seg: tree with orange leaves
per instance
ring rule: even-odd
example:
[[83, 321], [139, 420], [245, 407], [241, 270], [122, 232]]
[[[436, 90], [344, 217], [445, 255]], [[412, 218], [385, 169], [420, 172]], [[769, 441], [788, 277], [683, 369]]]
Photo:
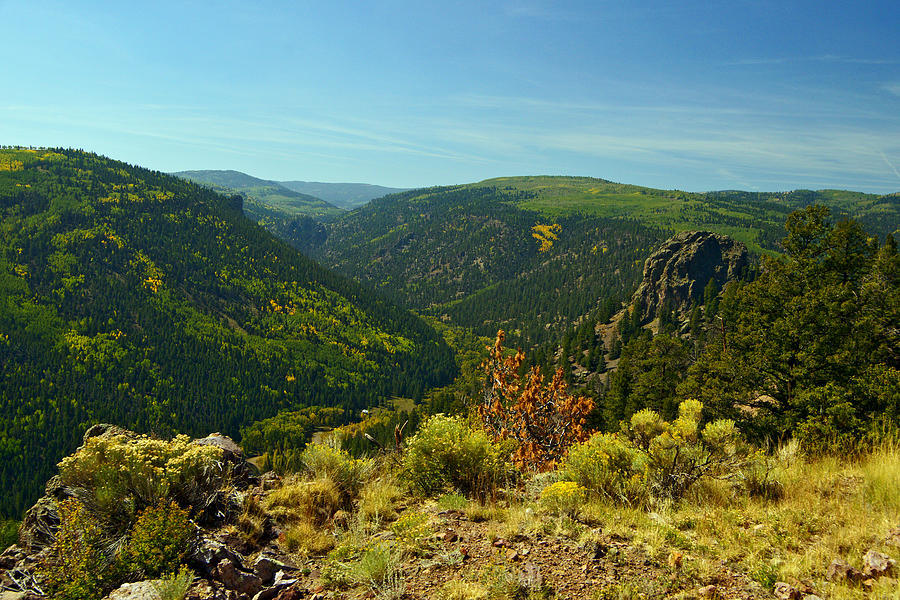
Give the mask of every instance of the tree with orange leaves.
[[487, 378], [479, 414], [487, 430], [497, 439], [512, 439], [519, 443], [512, 459], [521, 467], [535, 467], [541, 470], [550, 469], [561, 459], [570, 445], [588, 439], [591, 433], [586, 429], [586, 420], [594, 405], [592, 400], [586, 397], [577, 397], [569, 395], [562, 368], [558, 369], [549, 384], [545, 386], [544, 377], [537, 366], [533, 367], [523, 376], [518, 375], [525, 356], [520, 349], [512, 356], [504, 356], [503, 345], [505, 334], [500, 330], [485, 366]]

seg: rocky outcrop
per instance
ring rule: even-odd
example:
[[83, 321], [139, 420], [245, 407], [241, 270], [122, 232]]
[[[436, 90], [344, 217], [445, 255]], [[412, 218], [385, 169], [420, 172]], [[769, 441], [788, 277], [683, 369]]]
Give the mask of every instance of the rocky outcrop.
[[668, 302], [675, 311], [688, 311], [692, 303], [702, 301], [705, 287], [713, 279], [720, 290], [730, 281], [743, 276], [749, 264], [748, 253], [745, 245], [726, 236], [710, 232], [696, 231], [686, 231], [678, 234], [668, 240], [645, 261], [642, 281], [632, 299], [632, 304], [641, 312], [643, 325], [657, 318], [660, 309]]
[[[220, 538], [228, 535], [226, 525], [233, 522], [241, 510], [243, 498], [248, 494], [261, 493], [259, 482], [255, 467], [246, 462], [240, 448], [229, 438], [217, 433], [191, 442], [197, 445], [213, 446], [222, 450], [221, 461], [224, 465], [222, 481], [218, 488], [202, 489], [192, 509], [197, 536], [186, 559], [191, 568], [201, 576], [191, 588], [199, 591], [199, 598], [217, 598], [221, 588], [223, 600], [230, 597], [225, 591], [250, 598], [265, 591], [271, 599], [295, 582], [285, 577], [285, 573], [297, 571], [281, 556], [258, 554], [253, 562], [246, 555], [257, 552], [260, 548], [244, 548], [237, 544], [224, 543]], [[58, 504], [68, 498], [79, 497], [79, 490], [67, 487], [56, 475], [47, 483], [45, 495], [27, 512], [19, 531], [19, 543], [0, 553], [0, 592], [21, 594], [22, 598], [44, 598], [44, 585], [40, 565], [47, 557], [60, 525]], [[150, 581], [124, 585], [110, 595], [110, 599], [156, 597]], [[90, 427], [84, 435], [84, 443], [93, 437], [118, 436], [139, 439], [138, 434], [113, 425], [100, 424]], [[207, 596], [205, 588], [212, 590]]]

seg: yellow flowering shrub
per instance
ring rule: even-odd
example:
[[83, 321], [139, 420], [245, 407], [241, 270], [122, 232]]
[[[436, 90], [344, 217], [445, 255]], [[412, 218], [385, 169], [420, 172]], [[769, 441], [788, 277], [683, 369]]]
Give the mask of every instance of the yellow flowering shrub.
[[555, 514], [566, 515], [573, 515], [578, 509], [587, 499], [587, 489], [573, 481], [558, 481], [548, 486], [541, 491], [540, 500], [541, 506], [550, 512]]
[[174, 499], [184, 506], [197, 505], [201, 495], [218, 488], [225, 474], [221, 449], [213, 446], [193, 444], [188, 436], [180, 435], [169, 441], [141, 436], [114, 435], [90, 437], [79, 450], [59, 463], [60, 477], [65, 485], [91, 490], [99, 508], [115, 512], [125, 509], [132, 514], [148, 506], [156, 505], [165, 500]]

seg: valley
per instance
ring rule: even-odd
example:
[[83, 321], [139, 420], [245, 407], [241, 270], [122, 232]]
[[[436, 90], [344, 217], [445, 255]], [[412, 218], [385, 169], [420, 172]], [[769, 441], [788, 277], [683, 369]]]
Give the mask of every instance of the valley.
[[[395, 586], [394, 597], [534, 598], [714, 595], [757, 599], [781, 585], [853, 596], [852, 579], [837, 581], [810, 557], [841, 554], [841, 540], [807, 531], [822, 526], [796, 515], [806, 502], [843, 503], [823, 490], [845, 472], [828, 461], [840, 447], [858, 453], [846, 497], [857, 512], [897, 482], [895, 422], [900, 416], [900, 256], [894, 236], [900, 226], [897, 197], [834, 191], [684, 193], [571, 177], [498, 178], [472, 184], [396, 191], [347, 210], [273, 182], [225, 171], [203, 185], [82, 151], [14, 148], [0, 151], [0, 507], [2, 542], [14, 542], [19, 520], [59, 465], [63, 480], [51, 480], [53, 522], [34, 508], [20, 530], [28, 547], [0, 556], [0, 584], [19, 587], [22, 574], [72, 600], [83, 598], [50, 566], [31, 567], [29, 552], [60, 553], [77, 504], [107, 533], [127, 542], [145, 536], [143, 521], [171, 500], [171, 515], [204, 523], [201, 539], [171, 560], [181, 571], [153, 571], [133, 549], [116, 553], [122, 565], [77, 572], [89, 598], [145, 576], [186, 577], [185, 598], [216, 598], [217, 585], [229, 590], [315, 590], [336, 597], [359, 597]], [[725, 548], [712, 548], [711, 520], [742, 517], [753, 525], [753, 556], [732, 556], [746, 539], [739, 524], [724, 529]], [[853, 529], [845, 538], [855, 554], [888, 558], [893, 550]], [[236, 471], [219, 471], [202, 437], [213, 430], [236, 439], [214, 442]], [[264, 558], [285, 566], [295, 577], [284, 584], [249, 565]], [[548, 558], [558, 552], [585, 576], [572, 582]], [[892, 499], [878, 506], [877, 520], [900, 518], [900, 508]], [[786, 522], [795, 545], [770, 551], [784, 533], [773, 522]], [[196, 554], [222, 540], [230, 558]], [[888, 589], [886, 569], [871, 577], [871, 589]], [[156, 467], [166, 473], [161, 487], [144, 487]], [[630, 588], [616, 580], [621, 572], [647, 580]], [[802, 469], [816, 469], [816, 483], [803, 482]], [[369, 561], [387, 561], [380, 571], [367, 571]], [[219, 507], [215, 517], [191, 504]], [[38, 545], [42, 529], [59, 532]]]

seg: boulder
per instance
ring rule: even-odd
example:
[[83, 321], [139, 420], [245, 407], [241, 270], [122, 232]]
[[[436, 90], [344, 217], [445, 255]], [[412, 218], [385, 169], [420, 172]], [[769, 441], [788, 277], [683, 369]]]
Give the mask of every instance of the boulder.
[[253, 572], [260, 577], [265, 585], [271, 585], [276, 576], [285, 577], [285, 572], [297, 570], [295, 566], [287, 564], [269, 556], [262, 554], [255, 559], [253, 566]]
[[258, 576], [252, 573], [248, 573], [241, 570], [238, 563], [229, 559], [225, 559], [218, 564], [215, 571], [214, 577], [219, 581], [228, 589], [252, 597], [262, 590], [263, 586], [262, 581]]
[[159, 600], [159, 595], [152, 581], [143, 581], [134, 583], [126, 583], [112, 592], [107, 596], [106, 600]]
[[776, 582], [773, 590], [774, 596], [780, 600], [801, 600], [803, 593], [793, 586], [785, 582]]
[[720, 290], [730, 281], [743, 276], [749, 264], [748, 253], [745, 245], [726, 236], [710, 232], [696, 231], [686, 231], [678, 234], [668, 240], [645, 261], [642, 280], [632, 299], [632, 304], [640, 311], [642, 324], [648, 323], [657, 317], [661, 308], [668, 302], [675, 311], [687, 312], [693, 303], [703, 300], [704, 290], [710, 280], [714, 280]]
[[826, 579], [833, 582], [849, 581], [850, 582], [859, 582], [864, 578], [863, 573], [851, 566], [842, 559], [835, 559], [829, 566], [826, 575]]
[[213, 574], [218, 564], [224, 560], [229, 560], [240, 565], [242, 561], [239, 555], [222, 543], [208, 537], [202, 537], [194, 548], [187, 561], [188, 565], [202, 575], [208, 576]]
[[884, 554], [871, 549], [864, 556], [863, 560], [864, 564], [864, 568], [863, 572], [865, 577], [874, 578], [890, 575], [896, 562], [895, 560]]

